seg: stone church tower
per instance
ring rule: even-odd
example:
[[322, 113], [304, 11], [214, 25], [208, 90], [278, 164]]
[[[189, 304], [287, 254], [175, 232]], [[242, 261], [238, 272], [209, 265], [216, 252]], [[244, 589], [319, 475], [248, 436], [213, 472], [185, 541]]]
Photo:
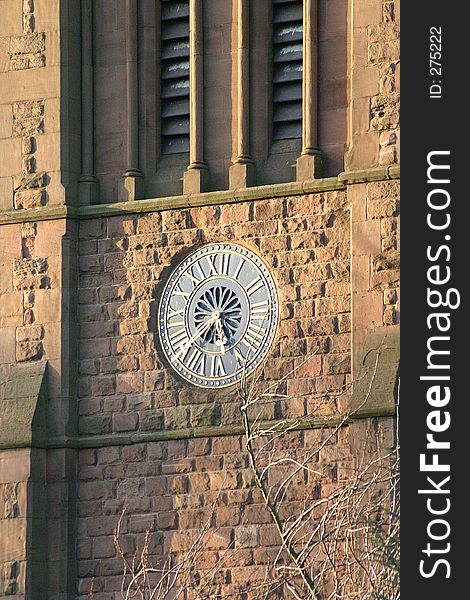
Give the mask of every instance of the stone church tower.
[[[113, 531], [125, 506], [125, 543], [134, 548], [146, 528], [154, 532], [154, 555], [163, 556], [184, 548], [184, 539], [204, 522], [205, 498], [223, 490], [222, 506], [215, 518], [220, 548], [248, 532], [244, 559], [228, 568], [227, 591], [265, 564], [272, 530], [250, 490], [239, 409], [237, 351], [266, 387], [281, 385], [283, 397], [265, 410], [264, 420], [305, 419], [289, 443], [306, 449], [321, 427], [333, 426], [339, 415], [361, 404], [328, 452], [334, 480], [345, 461], [355, 461], [357, 442], [369, 427], [389, 427], [394, 415], [397, 368], [399, 159], [399, 4], [394, 0], [0, 0], [0, 598], [59, 600], [85, 599], [94, 577], [95, 600], [119, 599], [121, 564], [113, 543]], [[231, 326], [221, 307], [203, 304], [218, 290], [237, 306]], [[264, 307], [268, 326], [251, 324], [258, 306]], [[371, 385], [365, 369], [378, 357], [378, 377]], [[322, 408], [322, 399], [337, 396], [335, 410]], [[197, 280], [185, 288], [181, 273], [185, 272]], [[171, 304], [177, 294], [183, 304]]]

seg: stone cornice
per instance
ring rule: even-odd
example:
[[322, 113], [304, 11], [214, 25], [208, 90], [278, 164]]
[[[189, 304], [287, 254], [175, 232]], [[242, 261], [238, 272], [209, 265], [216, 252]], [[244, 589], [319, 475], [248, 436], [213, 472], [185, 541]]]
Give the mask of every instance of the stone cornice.
[[[143, 443], [211, 437], [242, 435], [244, 431], [242, 425], [232, 425], [228, 426], [216, 426], [166, 431], [133, 432], [129, 433], [86, 436], [53, 437], [44, 443], [25, 444], [24, 442], [11, 442], [7, 445], [0, 443], [0, 450], [7, 449], [15, 449], [27, 447], [35, 447], [51, 449], [71, 448], [76, 449], [95, 448], [128, 445]], [[289, 431], [331, 428], [347, 425], [357, 420], [376, 418], [397, 417], [397, 408], [392, 405], [359, 410], [348, 416], [339, 414], [307, 418], [301, 421], [287, 424], [289, 427]], [[280, 422], [270, 421], [260, 425], [266, 428], [271, 428]]]
[[0, 212], [0, 224], [8, 224], [62, 219], [66, 218], [77, 219], [89, 219], [129, 214], [135, 214], [195, 207], [254, 201], [271, 198], [292, 196], [338, 190], [345, 190], [348, 185], [378, 181], [396, 179], [400, 178], [400, 165], [395, 165], [374, 167], [356, 171], [342, 172], [336, 177], [317, 179], [299, 182], [293, 182], [250, 187], [237, 190], [228, 190], [195, 194], [191, 194], [126, 202], [109, 203], [78, 207], [62, 206], [47, 206], [33, 209], [13, 210]]
[[343, 172], [338, 175], [338, 180], [344, 184], [347, 185], [377, 181], [381, 181], [395, 179], [399, 179], [400, 175], [400, 165], [391, 165], [387, 166], [381, 166], [369, 168], [361, 170], [349, 171]]
[[39, 208], [25, 209], [5, 211], [0, 211], [0, 226], [3, 224], [8, 224], [43, 221], [63, 219], [66, 218], [78, 218], [78, 212], [76, 208], [62, 205], [60, 206], [47, 206]]

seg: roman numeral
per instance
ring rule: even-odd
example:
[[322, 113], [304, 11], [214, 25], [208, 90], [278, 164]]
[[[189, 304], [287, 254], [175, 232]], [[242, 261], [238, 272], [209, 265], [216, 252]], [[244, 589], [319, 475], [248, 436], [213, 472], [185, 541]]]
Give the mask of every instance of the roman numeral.
[[185, 292], [180, 288], [179, 283], [175, 291], [174, 292], [175, 295], [179, 295], [185, 298], [187, 298], [191, 295], [190, 294], [189, 292]]
[[264, 328], [254, 324], [250, 323], [244, 337], [241, 341], [250, 351], [255, 351], [259, 349], [261, 345], [262, 336], [265, 332]]
[[201, 280], [200, 280], [195, 277], [194, 277], [189, 271], [184, 273], [184, 276], [190, 280], [194, 285], [194, 287], [198, 285], [199, 284]]
[[196, 263], [196, 264], [198, 268], [198, 273], [202, 276], [199, 278], [194, 275], [193, 266], [190, 267], [184, 274], [184, 276], [190, 280], [193, 285], [193, 288], [197, 286], [205, 277], [203, 272], [202, 272], [198, 263]]
[[215, 257], [213, 256], [206, 256], [205, 258], [209, 266], [209, 274], [207, 275], [211, 276], [213, 274], [217, 274], [217, 271], [215, 267]]
[[221, 355], [212, 355], [211, 359], [210, 376], [212, 377], [216, 377], [225, 376], [226, 372], [224, 368], [223, 362], [220, 356]]
[[195, 263], [195, 267], [201, 280], [205, 279], [205, 275], [202, 269], [199, 261]]
[[184, 328], [180, 328], [172, 333], [169, 337], [170, 341], [174, 347], [182, 344], [183, 341], [187, 340], [187, 336], [186, 331]]
[[237, 367], [244, 367], [246, 363], [246, 359], [238, 348], [235, 348], [234, 352], [236, 357], [237, 363]]
[[253, 323], [250, 323], [247, 329], [247, 333], [251, 333], [251, 334], [256, 336], [257, 337], [261, 336], [265, 333], [265, 329], [263, 326], [257, 325]]
[[185, 326], [184, 325], [184, 321], [175, 321], [168, 324], [168, 328], [181, 327]]
[[265, 299], [265, 301], [260, 302], [250, 305], [251, 320], [265, 320], [270, 312], [268, 303]]
[[246, 287], [245, 289], [248, 295], [251, 295], [260, 289], [263, 285], [263, 281], [262, 281], [260, 276], [258, 274]]
[[233, 276], [234, 279], [237, 279], [244, 264], [245, 264], [245, 260], [243, 258], [239, 258], [239, 262]]
[[185, 309], [174, 310], [170, 308], [168, 312], [168, 319], [170, 319], [174, 317], [179, 316], [184, 314]]
[[192, 352], [188, 356], [187, 361], [184, 361], [188, 369], [199, 374], [204, 375], [205, 355], [197, 348], [193, 348]]
[[229, 275], [230, 263], [231, 254], [221, 253], [219, 255], [219, 273], [227, 276]]

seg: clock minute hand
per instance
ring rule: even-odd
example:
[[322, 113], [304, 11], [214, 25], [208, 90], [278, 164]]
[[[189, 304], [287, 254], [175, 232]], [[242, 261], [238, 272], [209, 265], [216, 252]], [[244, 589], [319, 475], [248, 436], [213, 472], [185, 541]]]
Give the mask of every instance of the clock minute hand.
[[175, 354], [171, 360], [171, 362], [175, 362], [198, 338], [202, 336], [217, 319], [218, 317], [214, 314], [206, 320], [201, 323], [196, 329], [194, 333], [180, 348]]

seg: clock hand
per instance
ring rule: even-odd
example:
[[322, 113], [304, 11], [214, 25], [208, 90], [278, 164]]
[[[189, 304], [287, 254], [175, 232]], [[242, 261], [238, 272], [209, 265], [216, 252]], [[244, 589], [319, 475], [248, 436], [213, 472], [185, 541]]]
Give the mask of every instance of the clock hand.
[[224, 346], [228, 341], [224, 331], [222, 321], [219, 316], [215, 322], [215, 344], [221, 348], [221, 354], [225, 354], [225, 348]]
[[214, 312], [210, 317], [201, 323], [196, 329], [193, 335], [188, 339], [186, 343], [181, 346], [177, 352], [176, 352], [170, 362], [175, 362], [185, 351], [189, 349], [194, 342], [195, 341], [204, 334], [217, 319], [217, 316]]

